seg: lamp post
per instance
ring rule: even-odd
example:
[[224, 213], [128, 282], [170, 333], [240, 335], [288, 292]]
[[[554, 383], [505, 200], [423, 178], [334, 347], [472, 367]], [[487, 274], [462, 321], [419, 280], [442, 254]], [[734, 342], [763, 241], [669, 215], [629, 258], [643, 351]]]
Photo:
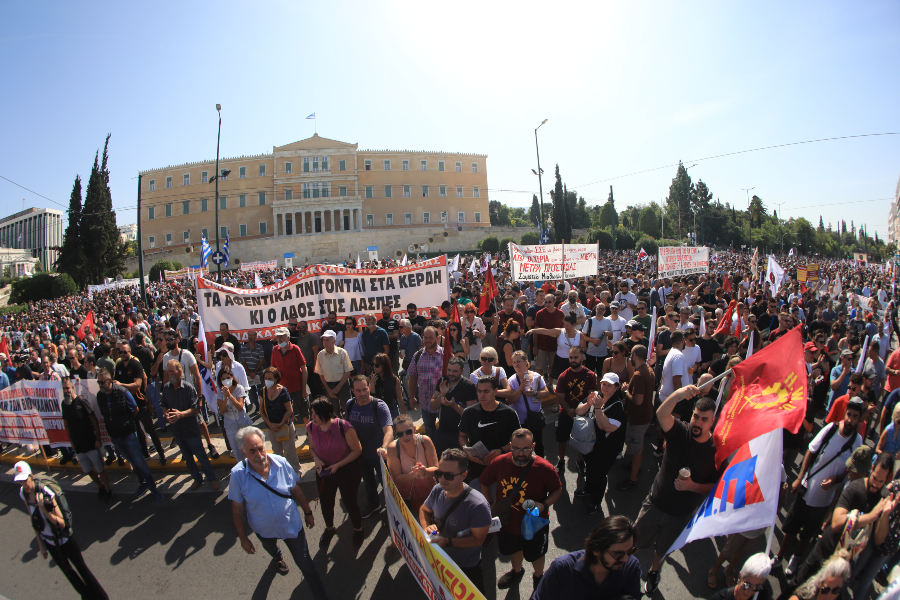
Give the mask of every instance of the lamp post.
[[146, 285], [144, 279], [144, 271], [142, 245], [141, 226], [141, 183], [142, 177], [139, 173], [138, 180], [137, 213], [137, 240], [138, 246], [137, 250], [139, 269], [139, 286], [141, 298], [144, 304], [145, 310], [147, 306], [146, 291]]
[[748, 188], [741, 188], [746, 192], [747, 196], [748, 206], [748, 234], [749, 242], [748, 247], [752, 250], [752, 219], [750, 215], [750, 205], [749, 192], [756, 188], [754, 187]]
[[785, 232], [781, 237], [781, 254], [783, 254], [783, 246], [784, 238], [789, 235], [798, 235], [798, 233], [794, 232]]
[[[219, 198], [218, 185], [220, 177], [227, 177], [231, 170], [223, 170], [220, 174], [219, 167], [219, 156], [221, 133], [221, 104], [216, 104], [216, 109], [218, 113], [217, 157], [216, 158], [216, 171], [213, 177], [215, 184], [215, 218], [216, 240], [216, 252], [220, 252], [220, 233], [218, 216], [219, 208]], [[217, 281], [221, 284], [221, 262], [217, 266]]]
[[542, 173], [540, 165], [539, 156], [538, 137], [537, 132], [540, 127], [548, 121], [548, 119], [544, 119], [535, 129], [535, 137], [537, 160], [537, 166], [538, 168], [537, 173], [539, 180], [539, 213], [540, 217], [539, 234], [540, 238], [543, 234], [544, 223], [543, 206], [542, 179]]

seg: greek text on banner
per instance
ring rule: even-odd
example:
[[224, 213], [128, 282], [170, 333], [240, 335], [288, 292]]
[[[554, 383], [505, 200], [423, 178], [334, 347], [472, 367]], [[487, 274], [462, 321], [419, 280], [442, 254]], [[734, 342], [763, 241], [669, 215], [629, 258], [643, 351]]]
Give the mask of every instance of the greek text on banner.
[[597, 244], [554, 244], [522, 246], [510, 242], [509, 246], [513, 281], [533, 281], [556, 280], [594, 276], [598, 275], [598, 256], [599, 252]]
[[708, 273], [709, 267], [709, 248], [703, 247], [668, 246], [659, 248], [657, 269], [659, 278], [665, 278], [700, 273]]

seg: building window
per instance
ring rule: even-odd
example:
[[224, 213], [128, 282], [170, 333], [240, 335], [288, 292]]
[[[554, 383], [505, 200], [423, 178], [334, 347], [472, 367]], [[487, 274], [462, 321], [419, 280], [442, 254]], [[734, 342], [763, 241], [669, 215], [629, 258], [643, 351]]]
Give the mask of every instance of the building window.
[[421, 160], [420, 163], [420, 170], [422, 171], [426, 171], [427, 169], [427, 161], [425, 160]]
[[291, 174], [292, 172], [292, 163], [290, 162], [285, 162], [285, 166], [284, 164], [286, 174]]
[[202, 237], [208, 240], [209, 238], [208, 230], [207, 228], [203, 228], [201, 231], [201, 233]]
[[190, 231], [184, 231], [183, 234], [183, 243], [188, 244], [190, 241]]
[[208, 199], [206, 198], [202, 198], [201, 201], [201, 212], [207, 212], [208, 210]]
[[221, 226], [220, 229], [220, 236], [223, 240], [228, 237], [228, 228], [225, 226]]
[[239, 227], [239, 233], [241, 237], [243, 237], [247, 236], [247, 225], [245, 224], [240, 224]]
[[190, 202], [188, 201], [184, 201], [183, 200], [182, 205], [183, 214], [186, 215], [190, 213]]
[[170, 204], [166, 204], [165, 207], [165, 216], [167, 217], [171, 217], [172, 215], [172, 205]]
[[260, 164], [258, 170], [260, 178], [266, 175], [266, 165], [264, 164]]
[[384, 186], [384, 197], [387, 198], [392, 198], [392, 186], [388, 185], [389, 186]]
[[404, 171], [409, 171], [409, 160], [403, 160], [402, 163], [402, 167]]
[[446, 212], [441, 212], [441, 223], [447, 223], [448, 221], [448, 213]]
[[461, 162], [457, 161], [455, 164], [455, 168], [456, 172], [461, 172]]
[[341, 171], [345, 171], [346, 169], [346, 160], [340, 160], [339, 163], [339, 170]]
[[320, 184], [322, 192], [322, 196], [323, 198], [331, 196], [330, 195], [330, 184], [326, 182], [323, 182]]
[[405, 213], [404, 217], [405, 221], [405, 224], [408, 225], [412, 224], [412, 218], [411, 213]]
[[310, 184], [309, 184], [312, 190], [312, 197], [314, 198], [318, 198], [319, 196], [319, 183], [315, 182]]
[[293, 198], [293, 190], [291, 189], [288, 189], [284, 190], [284, 199], [287, 200], [292, 200]]
[[266, 204], [266, 193], [264, 192], [258, 192], [258, 205], [262, 206]]
[[429, 195], [429, 186], [422, 186], [422, 197], [428, 197]]
[[388, 158], [383, 161], [383, 170], [386, 171], [390, 171], [391, 169], [391, 162]]
[[458, 186], [457, 185], [456, 190], [457, 197], [464, 197], [463, 188], [462, 186]]
[[318, 172], [319, 170], [319, 157], [312, 157], [312, 166], [313, 172]]
[[387, 213], [385, 216], [385, 224], [388, 225], [393, 225], [393, 217], [392, 213]]
[[480, 188], [478, 187], [473, 187], [473, 197], [480, 197]]
[[310, 171], [309, 158], [310, 157], [304, 157], [303, 160], [303, 172], [308, 172]]
[[149, 239], [149, 248], [155, 248], [155, 238], [154, 236], [150, 236]]
[[475, 219], [475, 223], [481, 223], [481, 214], [480, 212], [476, 212], [474, 213]]
[[373, 198], [373, 186], [366, 186], [365, 189], [365, 198]]
[[460, 223], [464, 223], [465, 221], [465, 213], [463, 212], [458, 212], [458, 222]]
[[322, 171], [327, 171], [328, 169], [328, 158], [323, 156], [322, 159]]
[[476, 163], [471, 163], [472, 173], [477, 173], [478, 171], [478, 164]]
[[263, 235], [267, 234], [267, 222], [259, 222], [259, 235]]
[[242, 166], [243, 167], [239, 167], [239, 178], [241, 179], [246, 178], [246, 167]]
[[183, 177], [183, 185], [186, 186], [190, 185], [190, 174], [184, 174]]
[[424, 213], [423, 214], [423, 224], [429, 224], [430, 222], [430, 213], [426, 212]]
[[172, 187], [172, 177], [167, 177], [166, 180], [166, 187], [167, 189]]
[[411, 186], [407, 185], [403, 185], [403, 193], [404, 197], [411, 197]]
[[445, 162], [443, 161], [439, 161], [438, 167], [438, 171], [442, 173], [445, 169]]
[[342, 186], [340, 187], [339, 188], [339, 196], [343, 197], [347, 196], [347, 188], [346, 186]]
[[284, 222], [284, 229], [285, 235], [291, 235], [293, 232], [293, 221], [288, 217], [290, 216], [286, 214]]
[[439, 186], [439, 196], [442, 197], [446, 197], [447, 193], [446, 192], [446, 186]]
[[148, 210], [148, 220], [154, 220], [155, 218], [155, 207], [149, 207]]
[[364, 162], [364, 170], [369, 171], [371, 170], [371, 160], [367, 159]]
[[172, 234], [166, 234], [165, 237], [166, 242], [166, 246], [168, 246], [172, 245]]
[[208, 183], [208, 172], [206, 171], [202, 171], [201, 174], [201, 183]]
[[149, 191], [155, 191], [155, 180], [150, 180], [149, 183]]
[[372, 214], [367, 214], [366, 217], [366, 224], [369, 228], [374, 226], [374, 215]]
[[243, 195], [239, 195], [239, 207], [242, 208], [246, 207], [246, 195], [241, 194]]
[[226, 196], [220, 196], [219, 200], [220, 206], [219, 205], [220, 210], [225, 210], [227, 205], [226, 198]]

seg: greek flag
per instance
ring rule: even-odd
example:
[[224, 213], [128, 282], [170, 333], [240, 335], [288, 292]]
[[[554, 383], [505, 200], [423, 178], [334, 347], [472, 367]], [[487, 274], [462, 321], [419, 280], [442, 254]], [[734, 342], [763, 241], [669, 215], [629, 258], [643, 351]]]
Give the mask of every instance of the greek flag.
[[211, 248], [208, 241], [206, 237], [202, 237], [201, 242], [201, 266], [208, 269], [208, 261], [211, 254]]
[[550, 229], [549, 224], [545, 231], [541, 233], [539, 243], [542, 244], [546, 244], [548, 243], [550, 238], [549, 233], [550, 235]]
[[226, 233], [225, 240], [222, 247], [222, 251], [224, 255], [225, 259], [225, 267], [228, 268], [229, 266], [229, 236], [227, 230]]
[[311, 119], [315, 120], [316, 117], [315, 112], [311, 114], [305, 119]]

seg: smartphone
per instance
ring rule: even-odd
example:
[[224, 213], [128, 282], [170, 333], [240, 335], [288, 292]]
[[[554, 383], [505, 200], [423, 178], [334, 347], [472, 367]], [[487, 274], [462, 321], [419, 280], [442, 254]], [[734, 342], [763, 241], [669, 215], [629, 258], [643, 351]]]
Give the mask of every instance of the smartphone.
[[331, 469], [323, 469], [319, 474], [320, 477], [326, 477], [331, 475], [332, 474], [330, 470]]

